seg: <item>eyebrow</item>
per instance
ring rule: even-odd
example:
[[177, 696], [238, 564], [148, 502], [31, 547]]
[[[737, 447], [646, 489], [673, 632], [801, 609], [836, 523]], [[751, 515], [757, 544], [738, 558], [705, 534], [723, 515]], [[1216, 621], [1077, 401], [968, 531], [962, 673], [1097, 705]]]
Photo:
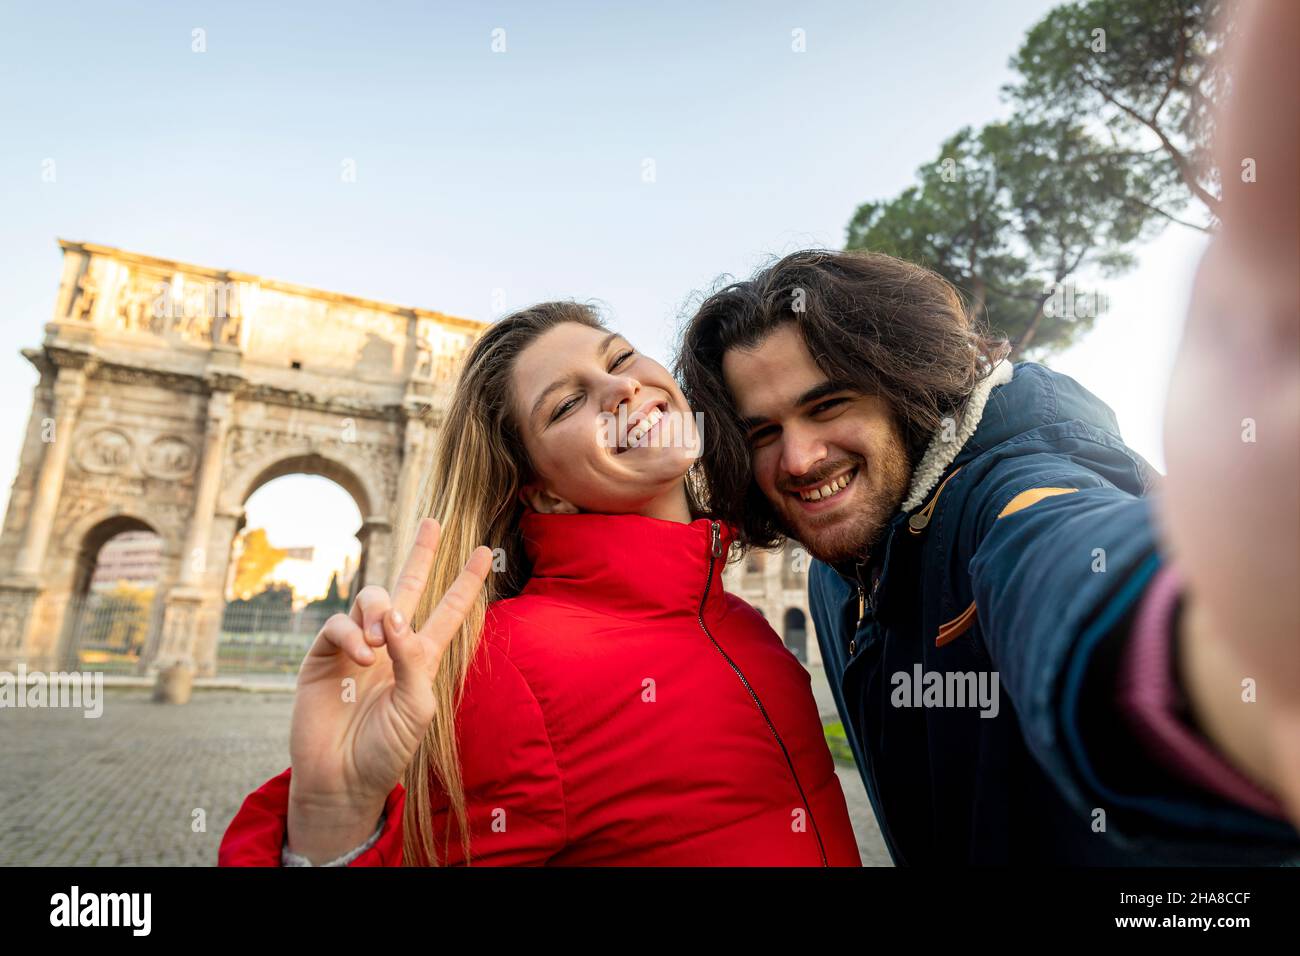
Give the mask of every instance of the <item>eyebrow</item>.
[[[535, 418], [548, 396], [572, 381], [573, 375], [566, 375], [554, 381], [544, 389], [535, 402], [529, 414], [530, 419]], [[621, 333], [611, 332], [603, 337], [597, 344], [594, 354], [603, 355], [608, 349], [610, 344], [616, 339], [621, 337]]]
[[[855, 390], [853, 386], [841, 381], [825, 380], [806, 391], [795, 400], [794, 407], [799, 408], [815, 402], [837, 392]], [[765, 416], [750, 416], [742, 420], [742, 424], [745, 430], [749, 431], [768, 420]]]

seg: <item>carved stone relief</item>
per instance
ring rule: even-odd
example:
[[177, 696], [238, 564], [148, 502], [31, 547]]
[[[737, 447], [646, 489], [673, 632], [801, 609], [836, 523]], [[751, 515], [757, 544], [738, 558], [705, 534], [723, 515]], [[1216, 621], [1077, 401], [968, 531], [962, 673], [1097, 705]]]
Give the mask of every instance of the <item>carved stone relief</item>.
[[120, 472], [126, 469], [133, 456], [133, 446], [131, 440], [124, 431], [109, 427], [103, 427], [93, 431], [78, 441], [76, 448], [78, 462], [85, 471], [102, 474]]
[[176, 479], [192, 474], [197, 463], [197, 454], [193, 447], [181, 437], [174, 435], [163, 435], [153, 440], [145, 450], [142, 464], [145, 472], [155, 477], [169, 479]]

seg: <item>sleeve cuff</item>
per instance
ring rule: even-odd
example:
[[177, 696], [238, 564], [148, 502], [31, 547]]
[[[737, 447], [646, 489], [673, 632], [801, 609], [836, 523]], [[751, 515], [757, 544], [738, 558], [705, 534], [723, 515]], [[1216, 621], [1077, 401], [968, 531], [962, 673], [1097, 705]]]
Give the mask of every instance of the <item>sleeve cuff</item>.
[[[347, 853], [321, 865], [327, 867], [346, 866], [372, 847], [378, 840], [382, 832], [386, 818], [386, 813], [381, 813], [377, 827], [371, 836], [363, 843]], [[295, 853], [288, 848], [287, 835], [281, 851], [281, 866], [314, 866], [306, 856]]]
[[1174, 665], [1175, 638], [1184, 590], [1183, 580], [1174, 566], [1167, 563], [1160, 568], [1143, 597], [1120, 666], [1118, 691], [1121, 710], [1146, 750], [1168, 771], [1216, 796], [1270, 817], [1286, 818], [1280, 803], [1230, 764], [1192, 725]]

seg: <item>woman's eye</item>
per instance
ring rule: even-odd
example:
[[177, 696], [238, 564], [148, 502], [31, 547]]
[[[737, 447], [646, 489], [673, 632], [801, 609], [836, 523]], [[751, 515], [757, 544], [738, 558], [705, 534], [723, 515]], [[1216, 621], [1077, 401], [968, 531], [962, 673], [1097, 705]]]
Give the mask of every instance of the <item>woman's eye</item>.
[[619, 367], [634, 354], [634, 350], [629, 350], [622, 353], [616, 358], [611, 366], [611, 371]]
[[569, 410], [576, 405], [578, 400], [575, 396], [562, 402], [557, 407], [550, 420], [552, 422], [554, 422]]

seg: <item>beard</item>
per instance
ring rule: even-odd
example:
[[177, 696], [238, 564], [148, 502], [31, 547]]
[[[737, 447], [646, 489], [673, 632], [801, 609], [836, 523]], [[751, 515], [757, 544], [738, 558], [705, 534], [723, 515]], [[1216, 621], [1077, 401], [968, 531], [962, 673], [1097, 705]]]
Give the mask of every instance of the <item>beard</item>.
[[903, 500], [911, 481], [912, 466], [901, 438], [892, 436], [890, 441], [873, 450], [870, 460], [843, 460], [828, 466], [813, 478], [800, 478], [800, 484], [813, 484], [823, 476], [828, 477], [856, 464], [858, 471], [850, 487], [855, 497], [831, 513], [807, 515], [798, 510], [799, 506], [786, 496], [776, 510], [778, 523], [785, 534], [800, 543], [810, 555], [828, 564], [867, 559], [872, 549], [879, 544]]

